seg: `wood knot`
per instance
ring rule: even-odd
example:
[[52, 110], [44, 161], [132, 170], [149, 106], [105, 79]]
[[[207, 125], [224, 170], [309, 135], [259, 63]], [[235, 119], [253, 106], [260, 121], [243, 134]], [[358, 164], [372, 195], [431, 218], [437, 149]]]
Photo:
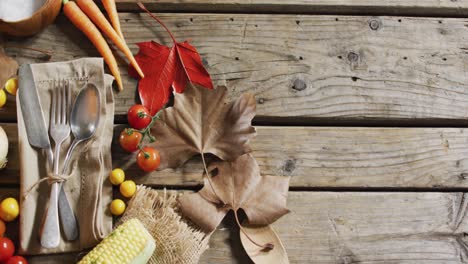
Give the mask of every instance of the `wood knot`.
[[296, 79], [293, 84], [292, 89], [299, 91], [305, 90], [307, 87], [306, 83], [302, 80], [298, 79]]
[[357, 53], [353, 52], [349, 52], [347, 56], [348, 60], [353, 63], [358, 61], [359, 59], [359, 55]]
[[207, 60], [204, 58], [202, 58], [202, 63], [207, 69], [209, 65]]
[[373, 30], [378, 30], [381, 26], [381, 21], [377, 19], [371, 19], [369, 22], [369, 27]]
[[468, 173], [462, 173], [459, 175], [459, 179], [461, 180], [465, 180], [468, 179]]
[[257, 101], [258, 104], [264, 104], [265, 103], [265, 99], [263, 98], [258, 98]]
[[296, 166], [296, 160], [294, 159], [290, 159], [286, 160], [283, 166], [283, 170], [285, 174], [289, 175], [295, 170]]

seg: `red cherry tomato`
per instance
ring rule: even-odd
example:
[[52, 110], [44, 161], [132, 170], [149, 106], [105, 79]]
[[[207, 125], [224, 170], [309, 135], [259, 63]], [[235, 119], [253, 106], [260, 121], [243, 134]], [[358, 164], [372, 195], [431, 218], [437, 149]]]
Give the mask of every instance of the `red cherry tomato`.
[[149, 124], [151, 122], [152, 118], [147, 108], [142, 105], [134, 105], [128, 110], [127, 117], [128, 121], [131, 127], [135, 128], [140, 130], [146, 128]]
[[5, 237], [0, 237], [0, 263], [2, 263], [6, 261], [12, 257], [14, 253], [15, 249], [13, 242], [9, 239]]
[[123, 149], [129, 152], [133, 152], [137, 150], [138, 149], [138, 145], [140, 142], [142, 138], [142, 134], [141, 133], [137, 131], [131, 130], [127, 128], [121, 132], [119, 139], [120, 144]]
[[6, 264], [28, 264], [27, 260], [24, 257], [20, 256], [14, 256], [7, 260]]
[[159, 167], [160, 163], [160, 156], [159, 151], [153, 148], [149, 147], [144, 147], [143, 150], [138, 153], [137, 158], [137, 162], [138, 166], [144, 171], [149, 172], [156, 170]]

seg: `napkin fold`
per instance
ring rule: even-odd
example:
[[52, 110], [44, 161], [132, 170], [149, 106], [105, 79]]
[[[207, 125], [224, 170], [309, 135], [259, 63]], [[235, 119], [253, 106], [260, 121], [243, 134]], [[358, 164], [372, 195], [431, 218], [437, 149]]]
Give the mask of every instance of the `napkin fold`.
[[[70, 176], [64, 184], [66, 194], [79, 223], [79, 238], [75, 241], [65, 241], [62, 233], [62, 239], [59, 247], [51, 249], [41, 248], [39, 232], [46, 207], [49, 199], [50, 187], [46, 181], [34, 186], [38, 181], [47, 176], [50, 171], [45, 153], [30, 146], [26, 132], [20, 106], [20, 102], [17, 98], [18, 133], [21, 182], [20, 191], [21, 196], [20, 207], [20, 253], [29, 255], [59, 253], [78, 251], [95, 246], [106, 235], [112, 231], [112, 218], [107, 208], [112, 198], [112, 185], [106, 180], [112, 168], [111, 151], [111, 143], [113, 135], [114, 102], [112, 90], [113, 77], [104, 73], [103, 62], [102, 58], [86, 58], [65, 62], [32, 64], [31, 67], [43, 114], [48, 128], [49, 126], [51, 99], [51, 90], [61, 85], [64, 81], [68, 81], [72, 92], [72, 103], [86, 83], [92, 83], [99, 89], [101, 101], [100, 119], [95, 136], [90, 140], [80, 143], [76, 148], [71, 158], [69, 168]], [[73, 138], [71, 133], [69, 138], [62, 145], [60, 160], [60, 171], [63, 165], [64, 158]]]

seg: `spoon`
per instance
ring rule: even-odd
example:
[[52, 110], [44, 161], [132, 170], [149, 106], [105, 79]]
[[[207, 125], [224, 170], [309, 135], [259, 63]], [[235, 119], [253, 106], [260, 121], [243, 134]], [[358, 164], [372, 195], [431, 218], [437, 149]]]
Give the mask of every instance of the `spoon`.
[[[82, 89], [75, 100], [70, 119], [70, 124], [74, 139], [66, 155], [62, 172], [62, 174], [66, 174], [72, 153], [77, 145], [82, 142], [91, 138], [95, 133], [99, 124], [100, 114], [100, 96], [99, 91], [94, 84], [86, 84], [86, 87]], [[59, 212], [65, 236], [69, 241], [75, 240], [78, 236], [78, 226], [72, 210], [66, 202], [66, 195], [62, 186], [59, 196]]]
[[70, 123], [74, 139], [66, 155], [64, 163], [63, 172], [66, 172], [72, 152], [78, 144], [91, 138], [96, 132], [100, 117], [100, 96], [99, 91], [94, 84], [87, 84], [87, 86], [81, 90], [75, 101], [71, 114]]

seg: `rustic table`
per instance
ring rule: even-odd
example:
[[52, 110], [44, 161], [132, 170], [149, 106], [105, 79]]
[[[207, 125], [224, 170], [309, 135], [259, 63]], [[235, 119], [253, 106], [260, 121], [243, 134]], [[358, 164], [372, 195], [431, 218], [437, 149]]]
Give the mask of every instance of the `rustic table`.
[[[253, 142], [254, 153], [264, 174], [292, 176], [288, 202], [291, 212], [273, 225], [282, 239], [292, 263], [468, 263], [468, 223], [466, 219], [468, 176], [468, 3], [464, 0], [386, 1], [290, 0], [286, 1], [258, 0], [219, 1], [215, 0], [144, 0], [147, 7], [160, 15], [179, 40], [190, 39], [200, 52], [216, 85], [228, 85], [231, 99], [246, 91], [255, 92], [258, 112], [254, 122], [258, 129], [258, 136]], [[54, 24], [38, 35], [28, 38], [2, 37], [2, 42], [10, 46], [6, 51], [21, 63], [43, 62], [42, 54], [13, 47], [22, 46], [52, 51], [51, 62], [98, 55], [96, 48], [61, 14]], [[130, 178], [140, 183], [162, 188], [198, 190], [201, 185], [201, 163], [196, 159], [181, 169], [143, 175], [133, 163], [133, 159], [113, 143], [113, 166], [125, 167]], [[135, 43], [152, 39], [167, 44], [171, 42], [164, 30], [146, 15], [139, 12], [134, 0], [119, 0], [118, 5], [123, 32], [133, 52], [138, 52]], [[7, 168], [0, 172], [0, 198], [10, 195], [18, 196], [19, 180], [15, 98], [9, 96], [7, 107], [0, 109], [0, 125], [4, 127], [10, 139], [10, 161]], [[250, 263], [241, 247], [236, 228], [231, 215], [213, 236], [208, 251], [203, 255], [201, 263]], [[136, 81], [127, 75], [126, 66], [121, 64], [125, 90], [116, 94], [116, 136], [124, 124], [126, 111], [136, 100]], [[31, 258], [31, 263], [52, 263], [50, 256]], [[73, 263], [77, 254], [64, 256], [55, 263]], [[9, 236], [17, 237], [17, 226], [13, 223], [8, 226]]]

